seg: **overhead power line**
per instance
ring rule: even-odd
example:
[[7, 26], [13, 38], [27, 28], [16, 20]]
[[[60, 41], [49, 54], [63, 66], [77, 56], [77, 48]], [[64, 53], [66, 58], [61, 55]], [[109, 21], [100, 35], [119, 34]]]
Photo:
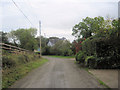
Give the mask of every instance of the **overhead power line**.
[[24, 13], [18, 6], [15, 2], [14, 0], [11, 1], [14, 3], [14, 4], [18, 9], [24, 16], [29, 22], [33, 27], [34, 25], [33, 24], [29, 19]]
[[[30, 1], [28, 0], [24, 0], [24, 5], [26, 2], [26, 5], [29, 5], [29, 8], [27, 8], [29, 12], [31, 10], [33, 11], [31, 12], [35, 14], [33, 15], [34, 14], [30, 14], [34, 16], [35, 16], [36, 19], [34, 19], [38, 21], [39, 20], [38, 16], [35, 12], [35, 11], [31, 9], [33, 9], [31, 6], [32, 5]], [[43, 31], [43, 35], [46, 37], [44, 34], [45, 34], [45, 32], [43, 28], [41, 33], [41, 35]], [[42, 27], [41, 26], [41, 28], [42, 28]]]

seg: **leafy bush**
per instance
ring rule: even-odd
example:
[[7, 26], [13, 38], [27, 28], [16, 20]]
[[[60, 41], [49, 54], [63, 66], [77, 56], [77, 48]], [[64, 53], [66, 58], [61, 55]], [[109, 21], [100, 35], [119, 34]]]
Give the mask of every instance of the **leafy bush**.
[[42, 54], [45, 55], [49, 55], [50, 53], [50, 46], [44, 46], [46, 47], [42, 48]]
[[119, 68], [120, 66], [120, 64], [118, 60], [120, 60], [120, 48], [119, 50], [120, 46], [120, 41], [119, 43], [120, 38], [115, 35], [113, 38], [113, 36], [108, 38], [104, 37], [94, 36], [91, 37], [86, 39], [82, 44], [82, 51], [85, 52], [86, 52], [86, 56], [95, 56], [97, 60], [95, 60], [96, 66], [94, 67], [99, 68]]
[[82, 51], [85, 51], [87, 55], [88, 56], [92, 56], [93, 55], [97, 57], [104, 57], [111, 56], [120, 55], [120, 50], [119, 52], [120, 48], [119, 50], [120, 46], [120, 41], [119, 43], [120, 38], [116, 36], [108, 38], [105, 37], [93, 36], [89, 38], [88, 38], [84, 41], [82, 43]]
[[23, 64], [27, 63], [26, 60], [25, 56], [24, 55], [20, 55], [16, 58], [18, 58], [18, 62], [19, 62]]
[[73, 54], [72, 50], [68, 49], [64, 50], [61, 51], [63, 56], [72, 56]]
[[73, 51], [70, 49], [69, 48], [67, 56], [72, 56], [73, 55]]
[[25, 64], [29, 62], [35, 60], [33, 59], [38, 58], [38, 56], [33, 54], [22, 54], [16, 55], [18, 54], [12, 54], [12, 53], [8, 55], [3, 55], [2, 58], [2, 65], [3, 69], [14, 67], [16, 67], [16, 66], [21, 64]]
[[120, 55], [119, 57], [113, 56], [109, 56], [107, 57], [101, 57], [97, 58], [96, 63], [95, 69], [96, 68], [98, 68], [101, 69], [99, 68], [104, 69], [116, 68], [120, 68]]
[[6, 54], [7, 56], [8, 52], [8, 51], [2, 49], [2, 54], [5, 55]]
[[31, 59], [34, 59], [34, 55], [24, 55], [26, 54], [17, 56], [18, 61], [23, 64], [27, 63], [33, 60]]
[[2, 59], [2, 64], [3, 68], [8, 68], [15, 67], [17, 63], [17, 61], [13, 58], [9, 56], [3, 56]]
[[80, 61], [78, 59], [79, 51], [75, 56], [76, 61]]
[[[118, 19], [113, 19], [115, 20], [109, 19], [106, 20], [102, 17], [96, 17], [94, 18], [86, 17], [83, 21], [78, 24], [77, 24], [73, 27], [73, 31], [72, 35], [73, 35], [81, 39], [84, 38], [86, 39], [82, 42], [82, 52], [87, 52], [83, 55], [86, 57], [87, 55], [86, 62], [86, 66], [88, 66], [94, 68], [120, 68], [120, 24]], [[76, 60], [79, 60], [79, 56], [81, 59], [81, 55], [76, 54]], [[80, 44], [79, 47], [76, 49], [80, 50]], [[95, 56], [96, 58], [91, 57], [91, 56]], [[87, 27], [88, 26], [90, 27]], [[81, 37], [83, 38], [80, 38]]]
[[73, 51], [71, 49], [71, 43], [69, 41], [65, 40], [60, 40], [56, 42], [54, 46], [48, 48], [50, 48], [49, 51], [50, 56], [51, 55], [55, 55], [68, 56], [72, 56], [73, 55]]
[[85, 60], [85, 66], [86, 66], [90, 68], [94, 68], [95, 66], [96, 58], [93, 56], [87, 56]]
[[77, 62], [78, 60], [80, 63], [84, 63], [85, 58], [84, 53], [85, 52], [79, 51], [76, 55], [75, 57]]
[[98, 59], [97, 57], [96, 63], [96, 67], [94, 68], [102, 69], [100, 68], [105, 69], [106, 68], [110, 68], [109, 63], [108, 59], [107, 61], [108, 58], [104, 57], [99, 57]]

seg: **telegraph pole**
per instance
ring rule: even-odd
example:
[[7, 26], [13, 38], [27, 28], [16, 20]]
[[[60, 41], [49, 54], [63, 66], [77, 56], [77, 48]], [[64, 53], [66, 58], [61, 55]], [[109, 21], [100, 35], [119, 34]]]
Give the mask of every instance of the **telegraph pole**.
[[41, 21], [39, 21], [39, 29], [40, 41], [40, 58], [42, 55], [41, 52], [42, 54], [41, 45]]
[[[46, 39], [46, 34], [44, 32], [44, 36]], [[46, 44], [45, 42], [45, 46], [46, 48]]]

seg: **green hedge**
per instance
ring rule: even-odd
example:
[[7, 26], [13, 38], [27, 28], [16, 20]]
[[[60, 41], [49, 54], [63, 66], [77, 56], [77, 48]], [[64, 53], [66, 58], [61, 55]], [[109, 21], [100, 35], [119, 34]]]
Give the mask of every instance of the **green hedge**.
[[94, 37], [91, 37], [82, 42], [82, 51], [86, 52], [86, 55], [89, 56], [95, 55], [97, 57], [104, 57], [109, 56], [120, 55], [120, 38], [118, 37], [117, 36], [108, 38], [104, 37], [98, 37], [92, 36]]
[[100, 57], [96, 59], [96, 64], [95, 68], [108, 69], [110, 69], [115, 68], [113, 69], [117, 68], [120, 68], [120, 55], [119, 57], [113, 56], [110, 56], [106, 57]]
[[76, 55], [76, 60], [78, 61], [82, 60], [82, 57], [80, 56], [84, 56], [85, 62], [84, 64], [86, 64], [84, 65], [90, 68], [120, 68], [120, 37], [116, 35], [115, 36], [107, 37], [107, 38], [105, 37], [93, 36], [89, 38], [88, 38], [84, 41], [82, 43], [82, 50], [78, 53]]

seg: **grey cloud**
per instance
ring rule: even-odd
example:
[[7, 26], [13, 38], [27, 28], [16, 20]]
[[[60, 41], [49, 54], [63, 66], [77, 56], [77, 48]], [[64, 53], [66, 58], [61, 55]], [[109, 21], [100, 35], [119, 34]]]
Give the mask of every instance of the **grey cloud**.
[[[84, 18], [88, 16], [92, 17], [99, 16], [104, 16], [104, 17], [109, 14], [112, 18], [113, 17], [117, 18], [117, 11], [118, 13], [117, 6], [117, 0], [114, 1], [116, 2], [109, 2], [108, 0], [104, 0], [107, 2], [91, 2], [87, 0], [84, 2], [80, 0], [39, 0], [37, 1], [33, 0], [27, 1], [29, 0], [25, 0], [19, 1], [21, 0], [15, 0], [19, 6], [27, 16], [28, 16], [32, 23], [34, 23], [35, 27], [38, 28], [38, 21], [41, 20], [42, 22], [42, 28], [47, 35], [55, 35], [59, 36], [59, 37], [63, 35], [62, 33], [57, 33], [51, 34], [48, 30], [52, 31], [57, 30], [56, 32], [60, 32], [66, 30], [66, 34], [64, 36], [71, 38], [71, 34], [67, 32], [71, 32], [73, 26], [78, 23]], [[4, 3], [4, 6], [1, 7], [3, 11], [3, 19], [2, 17], [3, 25], [3, 30], [10, 31], [12, 27], [14, 29], [24, 27], [31, 27], [30, 23], [25, 19], [25, 18], [18, 10], [14, 5], [14, 4], [10, 2], [6, 2], [8, 1], [6, 0], [2, 3]], [[96, 0], [91, 0], [94, 1]], [[6, 28], [7, 27], [9, 28]]]

